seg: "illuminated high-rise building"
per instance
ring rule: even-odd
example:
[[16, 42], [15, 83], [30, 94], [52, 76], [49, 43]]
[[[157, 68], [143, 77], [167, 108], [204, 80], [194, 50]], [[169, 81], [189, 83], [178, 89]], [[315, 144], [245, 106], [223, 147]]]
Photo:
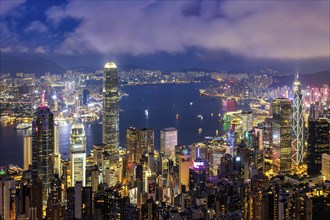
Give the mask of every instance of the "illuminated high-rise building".
[[144, 152], [150, 154], [153, 154], [154, 152], [154, 131], [153, 129], [143, 128], [144, 129], [140, 129], [139, 141], [141, 156]]
[[104, 144], [106, 144], [108, 151], [115, 151], [119, 146], [119, 104], [118, 106], [119, 100], [119, 95], [118, 88], [119, 90], [118, 78], [118, 74], [116, 64], [111, 62], [107, 62], [105, 66], [103, 78], [103, 109], [102, 138]]
[[54, 119], [53, 114], [48, 107], [46, 107], [43, 103], [37, 110], [34, 114], [32, 124], [32, 179], [40, 179], [42, 184], [42, 196], [43, 212], [45, 216], [45, 214], [51, 181], [54, 175]]
[[153, 154], [154, 152], [154, 130], [145, 128], [141, 129], [133, 128], [135, 127], [131, 127], [127, 129], [126, 136], [126, 148], [128, 156], [128, 163], [133, 163], [131, 162], [139, 163], [141, 158], [143, 154]]
[[90, 94], [89, 90], [85, 89], [83, 91], [83, 105], [87, 105], [90, 99]]
[[330, 180], [330, 153], [323, 153], [322, 156], [322, 170], [321, 172], [325, 179], [326, 180]]
[[207, 176], [208, 171], [204, 161], [202, 159], [198, 158], [193, 162], [193, 166], [189, 168], [189, 190], [191, 191], [195, 191], [195, 194], [197, 198], [201, 198], [204, 196], [205, 192], [205, 187]]
[[293, 127], [294, 139], [292, 145], [292, 159], [296, 165], [300, 165], [303, 161], [304, 147], [304, 129], [303, 108], [303, 102], [301, 90], [301, 85], [298, 79], [298, 75], [297, 73], [296, 78], [296, 79], [293, 85], [294, 100], [293, 101]]
[[253, 116], [252, 111], [244, 111], [241, 113], [242, 127], [242, 131], [243, 135], [244, 133], [252, 130], [253, 128]]
[[59, 152], [59, 138], [58, 125], [55, 124], [54, 127], [54, 173], [57, 174], [59, 175], [57, 176], [62, 176], [62, 163], [61, 158], [62, 160], [61, 154]]
[[84, 125], [80, 123], [76, 123], [72, 125], [70, 137], [70, 146], [71, 164], [71, 176], [72, 174], [71, 181], [73, 187], [77, 181], [82, 182], [83, 186], [85, 185], [86, 154], [86, 136], [84, 128]]
[[324, 153], [329, 153], [330, 151], [330, 140], [329, 131], [330, 129], [328, 120], [324, 118], [319, 118], [321, 119], [313, 120], [309, 120], [308, 125], [308, 136], [307, 140], [308, 144], [307, 149], [307, 155], [306, 159], [307, 163], [307, 174], [313, 176], [320, 175], [321, 173], [322, 155]]
[[32, 165], [32, 136], [28, 135], [26, 136], [24, 136], [24, 156], [23, 154], [24, 160], [24, 170], [28, 170], [30, 165]]
[[181, 184], [180, 187], [180, 192], [182, 192], [182, 185], [184, 185], [187, 189], [189, 186], [189, 168], [193, 166], [193, 159], [192, 161], [189, 155], [179, 155], [179, 183]]
[[135, 127], [131, 127], [127, 129], [126, 134], [126, 149], [128, 157], [127, 162], [128, 164], [132, 164], [132, 163], [137, 161], [138, 157], [136, 155], [136, 150], [138, 146], [138, 136], [139, 138], [138, 132], [139, 134], [138, 129], [134, 128]]
[[62, 183], [60, 178], [59, 178], [57, 174], [55, 174], [55, 176], [51, 183], [50, 195], [49, 198], [47, 206], [47, 215], [48, 219], [63, 219], [63, 208], [61, 204], [62, 198], [62, 191], [61, 187]]
[[272, 129], [273, 151], [273, 169], [274, 173], [279, 174], [285, 174], [290, 173], [291, 169], [291, 146], [292, 138], [291, 134], [292, 130], [292, 104], [291, 100], [284, 98], [277, 98], [272, 101], [272, 111], [273, 115], [272, 122]]
[[161, 129], [160, 138], [160, 152], [163, 153], [168, 156], [174, 161], [175, 161], [175, 147], [178, 143], [178, 134], [177, 129], [173, 128], [166, 128], [162, 130]]

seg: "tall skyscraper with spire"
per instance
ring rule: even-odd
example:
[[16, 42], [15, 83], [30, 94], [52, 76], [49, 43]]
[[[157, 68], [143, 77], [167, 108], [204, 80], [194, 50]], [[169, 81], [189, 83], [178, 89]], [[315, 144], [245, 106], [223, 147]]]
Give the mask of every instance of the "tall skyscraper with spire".
[[111, 62], [107, 62], [105, 66], [103, 77], [103, 112], [102, 137], [103, 143], [107, 145], [107, 150], [112, 152], [116, 150], [119, 146], [119, 87], [117, 67], [115, 63]]
[[293, 92], [294, 96], [293, 105], [293, 133], [294, 135], [292, 145], [292, 158], [293, 162], [297, 165], [299, 165], [303, 162], [304, 146], [304, 129], [303, 108], [303, 103], [301, 89], [301, 84], [299, 80], [299, 75], [297, 72], [293, 86]]
[[32, 171], [31, 175], [33, 180], [40, 179], [42, 184], [42, 195], [43, 213], [45, 213], [49, 192], [51, 181], [54, 175], [54, 118], [53, 114], [50, 110], [44, 103], [44, 92], [42, 95], [42, 103], [34, 114], [32, 124]]

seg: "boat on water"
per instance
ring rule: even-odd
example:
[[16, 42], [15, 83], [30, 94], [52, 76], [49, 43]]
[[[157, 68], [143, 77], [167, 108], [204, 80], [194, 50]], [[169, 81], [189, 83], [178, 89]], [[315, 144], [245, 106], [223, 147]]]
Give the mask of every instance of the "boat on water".
[[201, 118], [199, 119], [203, 120], [203, 116], [201, 115], [197, 115], [197, 118]]
[[148, 116], [149, 112], [148, 110], [145, 110], [145, 115]]
[[218, 119], [219, 123], [230, 123], [232, 121], [230, 120], [219, 119], [219, 121]]
[[32, 125], [31, 123], [21, 123], [17, 125], [16, 128], [18, 130], [22, 130], [27, 129], [33, 126]]
[[220, 119], [218, 121], [221, 123], [230, 123], [231, 121], [231, 117], [225, 114], [222, 118], [221, 116]]

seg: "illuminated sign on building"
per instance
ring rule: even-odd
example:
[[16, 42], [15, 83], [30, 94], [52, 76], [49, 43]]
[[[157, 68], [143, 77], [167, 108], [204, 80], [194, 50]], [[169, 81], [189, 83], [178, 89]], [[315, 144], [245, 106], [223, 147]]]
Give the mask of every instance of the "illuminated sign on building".
[[199, 168], [200, 166], [204, 166], [204, 162], [203, 161], [199, 162], [200, 161], [194, 161], [193, 167], [195, 168]]

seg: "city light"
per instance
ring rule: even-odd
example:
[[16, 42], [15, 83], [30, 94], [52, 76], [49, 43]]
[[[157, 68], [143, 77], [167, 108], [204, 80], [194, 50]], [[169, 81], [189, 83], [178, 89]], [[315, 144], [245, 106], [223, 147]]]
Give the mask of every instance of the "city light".
[[278, 1], [208, 1], [112, 1], [61, 1], [1, 1], [0, 136], [0, 219], [114, 219], [123, 220], [162, 219], [231, 219], [236, 220], [267, 219], [328, 219], [330, 211], [330, 151], [329, 38], [329, 1], [298, 2]]

